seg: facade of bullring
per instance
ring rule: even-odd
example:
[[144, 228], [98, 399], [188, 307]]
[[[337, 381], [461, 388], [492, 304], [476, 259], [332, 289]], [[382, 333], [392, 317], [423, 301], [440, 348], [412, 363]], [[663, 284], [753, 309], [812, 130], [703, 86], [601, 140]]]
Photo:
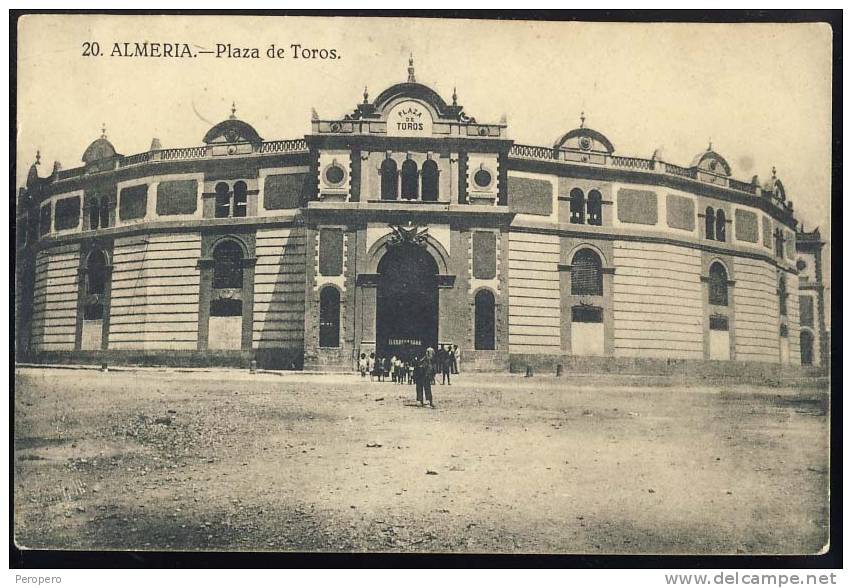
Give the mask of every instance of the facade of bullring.
[[827, 358], [819, 233], [799, 231], [792, 205], [774, 171], [767, 182], [734, 180], [726, 160], [709, 146], [686, 168], [659, 160], [618, 156], [609, 138], [582, 123], [547, 148], [514, 144], [504, 123], [484, 124], [466, 114], [454, 95], [449, 103], [417, 81], [410, 65], [408, 81], [390, 87], [337, 120], [313, 116], [311, 134], [299, 139], [267, 141], [234, 114], [208, 131], [199, 147], [162, 148], [156, 138], [148, 152], [120, 156], [104, 134], [85, 150], [82, 166], [41, 176], [35, 163], [17, 202], [16, 353], [19, 361], [218, 365], [257, 365], [270, 368], [351, 369], [360, 352], [402, 356], [439, 344], [458, 344], [463, 368], [503, 370], [514, 364], [592, 365], [600, 369], [663, 365], [724, 366], [724, 360], [773, 369], [779, 365], [824, 365]]

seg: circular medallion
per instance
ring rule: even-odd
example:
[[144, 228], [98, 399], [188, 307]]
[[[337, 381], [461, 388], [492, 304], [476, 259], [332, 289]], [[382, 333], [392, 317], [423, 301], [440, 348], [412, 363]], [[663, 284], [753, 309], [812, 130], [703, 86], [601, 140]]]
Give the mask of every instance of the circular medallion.
[[583, 150], [587, 150], [591, 149], [592, 143], [591, 139], [588, 137], [584, 136], [580, 138], [580, 146]]

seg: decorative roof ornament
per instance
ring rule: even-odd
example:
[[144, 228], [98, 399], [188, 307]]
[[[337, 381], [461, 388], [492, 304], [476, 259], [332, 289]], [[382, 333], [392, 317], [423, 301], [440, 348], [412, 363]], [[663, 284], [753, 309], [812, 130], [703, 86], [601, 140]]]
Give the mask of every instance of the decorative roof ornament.
[[41, 164], [41, 159], [40, 150], [37, 150], [35, 158], [35, 163], [33, 164], [37, 166]]
[[776, 167], [773, 165], [771, 169], [772, 177], [773, 181], [774, 180], [777, 178]]
[[152, 139], [151, 145], [149, 151], [157, 151], [162, 149], [161, 141], [156, 137]]
[[585, 121], [586, 119], [584, 111], [581, 111], [580, 118], [580, 129], [585, 128]]
[[365, 104], [369, 103], [368, 102], [369, 95], [367, 86], [365, 85], [364, 91], [363, 94], [363, 103]]
[[319, 121], [319, 116], [315, 108], [311, 106], [311, 120], [314, 121]]
[[101, 139], [107, 139], [106, 130], [106, 122], [102, 123], [102, 127]]
[[713, 151], [712, 138], [711, 136], [708, 140], [708, 146], [707, 151]]
[[407, 224], [403, 226], [397, 225], [387, 225], [393, 231], [388, 244], [390, 246], [398, 246], [407, 244], [425, 247], [428, 230], [428, 227], [422, 227], [414, 224], [409, 220]]
[[453, 89], [452, 99], [452, 103], [453, 107], [458, 105], [457, 99], [458, 101], [457, 91], [455, 85]]
[[229, 118], [234, 121], [237, 117], [236, 116], [236, 108], [235, 101], [232, 101], [231, 113]]
[[410, 54], [409, 60], [408, 73], [408, 83], [416, 83], [415, 72], [414, 65], [413, 54]]

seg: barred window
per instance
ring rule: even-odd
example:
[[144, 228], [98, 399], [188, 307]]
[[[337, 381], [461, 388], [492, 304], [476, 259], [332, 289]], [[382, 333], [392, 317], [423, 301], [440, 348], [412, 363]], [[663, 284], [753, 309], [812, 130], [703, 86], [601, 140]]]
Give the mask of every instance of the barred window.
[[602, 265], [600, 257], [597, 253], [590, 249], [581, 249], [574, 255], [571, 266], [571, 295], [603, 295], [602, 276]]
[[52, 218], [52, 213], [51, 206], [49, 203], [41, 207], [40, 211], [39, 222], [39, 234], [40, 236], [48, 234], [51, 230]]
[[220, 182], [215, 187], [215, 218], [227, 218], [230, 214], [230, 192], [228, 184], [225, 182]]
[[716, 262], [711, 265], [709, 272], [709, 302], [711, 305], [728, 306], [728, 278], [726, 270], [721, 263]]
[[247, 187], [246, 183], [242, 181], [238, 181], [233, 185], [234, 205], [233, 217], [245, 217], [247, 214]]
[[588, 224], [598, 226], [602, 225], [602, 194], [597, 190], [593, 190], [589, 192], [587, 205], [588, 219]]
[[213, 253], [213, 289], [241, 289], [243, 285], [242, 250], [238, 244], [232, 241], [224, 241], [216, 246]]
[[577, 224], [584, 224], [585, 220], [585, 213], [584, 208], [585, 204], [584, 200], [585, 200], [583, 191], [578, 188], [573, 188], [570, 193], [570, 223]]

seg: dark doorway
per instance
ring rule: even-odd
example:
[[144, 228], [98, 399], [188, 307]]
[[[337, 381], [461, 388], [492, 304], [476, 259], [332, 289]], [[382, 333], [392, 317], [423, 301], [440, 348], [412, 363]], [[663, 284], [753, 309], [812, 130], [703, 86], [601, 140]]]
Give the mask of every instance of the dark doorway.
[[431, 255], [422, 247], [410, 243], [391, 247], [379, 263], [378, 271], [380, 275], [377, 294], [376, 323], [376, 342], [377, 354], [384, 357], [397, 356], [405, 360], [422, 353], [428, 345], [437, 349], [438, 329], [438, 296], [437, 281], [438, 267]]

